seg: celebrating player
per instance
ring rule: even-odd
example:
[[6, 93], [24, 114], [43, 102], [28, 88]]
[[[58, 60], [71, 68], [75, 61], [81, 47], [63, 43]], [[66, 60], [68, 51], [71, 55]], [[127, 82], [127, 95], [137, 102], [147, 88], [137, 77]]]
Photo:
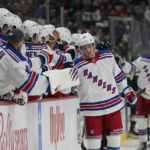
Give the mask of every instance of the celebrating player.
[[[147, 93], [142, 93], [138, 98], [136, 110], [137, 117], [137, 121], [139, 134], [140, 146], [138, 150], [145, 150], [147, 149], [148, 135], [148, 123], [150, 123], [150, 95]], [[125, 62], [122, 68], [122, 70], [126, 73], [140, 72], [137, 83], [139, 90], [141, 90], [145, 88], [149, 85], [150, 81], [150, 57], [148, 56], [142, 56], [138, 58], [131, 63], [127, 62]]]
[[126, 98], [128, 101], [129, 105], [134, 105], [136, 102], [135, 94], [132, 88], [127, 85], [126, 77], [125, 76], [118, 66], [112, 54], [108, 50], [95, 51], [94, 42], [94, 38], [89, 33], [85, 33], [81, 35], [80, 42], [80, 48], [83, 53], [83, 56], [74, 60], [74, 66], [78, 69], [79, 75], [80, 84], [78, 87], [78, 93], [80, 101], [80, 109], [81, 113], [84, 117], [85, 121], [85, 133], [87, 141], [87, 146], [88, 150], [96, 150], [100, 149], [102, 132], [104, 130], [107, 136], [108, 143], [107, 144], [107, 149], [110, 150], [114, 149], [115, 150], [120, 150], [120, 136], [123, 132], [123, 128], [120, 110], [123, 106], [123, 102], [121, 98], [119, 93], [124, 93]]

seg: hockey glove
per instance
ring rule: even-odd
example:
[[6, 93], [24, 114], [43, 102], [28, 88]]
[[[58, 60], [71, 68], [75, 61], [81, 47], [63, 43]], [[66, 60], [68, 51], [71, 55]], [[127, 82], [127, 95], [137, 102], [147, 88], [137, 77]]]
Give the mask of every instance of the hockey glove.
[[8, 101], [12, 101], [15, 94], [12, 90], [11, 92], [9, 92], [4, 95], [3, 95], [2, 99]]
[[73, 62], [67, 62], [65, 63], [64, 64], [64, 68], [73, 68]]
[[18, 93], [14, 93], [16, 92], [12, 91], [10, 92], [9, 92], [3, 96], [3, 100], [16, 102], [16, 103], [20, 105], [24, 105], [26, 102], [27, 104], [28, 98], [27, 94], [21, 91]]
[[125, 97], [127, 100], [127, 106], [130, 106], [128, 107], [133, 106], [136, 104], [137, 100], [136, 94], [135, 94], [134, 90], [130, 87], [126, 87], [123, 92], [125, 96]]
[[45, 65], [43, 65], [41, 66], [42, 70], [42, 72], [43, 72], [47, 71], [52, 70], [52, 66], [49, 64]]
[[75, 60], [76, 52], [75, 47], [73, 46], [68, 46], [68, 45], [64, 47], [64, 49], [65, 53], [69, 53], [71, 56], [73, 61], [74, 58]]
[[27, 103], [28, 99], [28, 97], [26, 93], [21, 91], [20, 90], [19, 94], [15, 94], [13, 98], [13, 101], [20, 105], [25, 105], [23, 104]]

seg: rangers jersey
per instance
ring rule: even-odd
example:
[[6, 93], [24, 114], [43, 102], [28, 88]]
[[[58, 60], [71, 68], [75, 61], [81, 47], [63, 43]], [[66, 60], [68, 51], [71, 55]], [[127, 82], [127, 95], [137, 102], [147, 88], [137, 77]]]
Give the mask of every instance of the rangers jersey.
[[47, 64], [50, 64], [52, 69], [61, 69], [65, 67], [69, 64], [73, 63], [71, 56], [69, 53], [57, 53], [57, 52], [53, 50], [47, 45], [47, 49], [43, 49], [39, 54], [39, 55], [41, 54], [45, 57]]
[[116, 62], [113, 56], [109, 51], [105, 50], [104, 51], [100, 50], [102, 51], [96, 51], [96, 56], [94, 59], [90, 59], [78, 58], [74, 60], [74, 67], [78, 69], [79, 75], [80, 84], [77, 88], [80, 101], [80, 109], [81, 113], [85, 116], [93, 116], [109, 114], [118, 110], [123, 107], [123, 102], [121, 98], [119, 93], [121, 93], [127, 86], [127, 81], [125, 76], [116, 63]]
[[29, 44], [25, 44], [26, 50], [26, 54], [25, 54], [27, 58], [31, 58], [35, 57], [39, 54], [42, 49], [46, 49], [47, 47], [48, 46], [44, 43], [40, 44], [31, 44], [27, 43]]
[[50, 91], [48, 87], [49, 87], [49, 83], [47, 77], [44, 76], [39, 74], [34, 71], [31, 71], [32, 63], [25, 58], [20, 52], [15, 50], [14, 48], [7, 44], [2, 43], [4, 44], [0, 46], [0, 95], [3, 95], [12, 90], [16, 88], [20, 89], [21, 91], [25, 92], [29, 95], [40, 95], [46, 92], [47, 90]]
[[[142, 57], [138, 57], [137, 59], [130, 63], [129, 62], [125, 62], [125, 63], [122, 68], [122, 70], [126, 73], [139, 72], [139, 76], [137, 82], [137, 83], [139, 90], [146, 88], [148, 84], [149, 86], [150, 82], [150, 56], [140, 56]], [[141, 95], [145, 98], [150, 99], [150, 95], [146, 93], [144, 93]]]
[[2, 34], [0, 34], [0, 42], [8, 43], [8, 37], [6, 35]]

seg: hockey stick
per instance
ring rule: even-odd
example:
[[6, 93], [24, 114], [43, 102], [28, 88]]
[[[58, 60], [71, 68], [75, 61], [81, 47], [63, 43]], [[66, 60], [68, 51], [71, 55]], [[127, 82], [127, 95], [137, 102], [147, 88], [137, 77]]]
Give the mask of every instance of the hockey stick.
[[82, 135], [81, 139], [82, 137], [81, 141], [82, 139], [81, 145], [81, 149], [83, 150], [87, 150], [85, 146], [84, 145], [83, 138], [84, 140], [85, 128], [85, 120], [84, 122], [82, 131]]

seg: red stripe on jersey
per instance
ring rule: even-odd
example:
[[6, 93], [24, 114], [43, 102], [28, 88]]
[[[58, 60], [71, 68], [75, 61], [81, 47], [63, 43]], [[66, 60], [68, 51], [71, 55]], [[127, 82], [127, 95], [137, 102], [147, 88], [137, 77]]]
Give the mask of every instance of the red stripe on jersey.
[[18, 59], [20, 58], [18, 57], [9, 49], [6, 50], [16, 59], [20, 62], [22, 60]]
[[57, 67], [55, 68], [59, 69], [62, 65], [64, 61], [64, 56], [62, 56], [61, 60]]
[[32, 86], [32, 85], [36, 76], [36, 73], [34, 72], [32, 72], [31, 78], [27, 85], [21, 90], [25, 92]]
[[110, 102], [104, 103], [106, 104], [93, 105], [85, 105], [87, 106], [83, 105], [85, 106], [80, 106], [80, 108], [93, 108], [104, 107], [112, 104], [115, 103], [121, 99], [119, 96], [118, 98]]
[[49, 59], [48, 63], [52, 63], [51, 62], [53, 58], [53, 55], [50, 54], [46, 51], [44, 50], [40, 51], [44, 53], [48, 56]]
[[87, 62], [88, 61], [83, 61], [81, 62], [74, 66], [76, 67], [76, 68], [81, 65]]
[[124, 76], [123, 72], [121, 75], [122, 76], [117, 77], [116, 80], [117, 81], [123, 78]]

